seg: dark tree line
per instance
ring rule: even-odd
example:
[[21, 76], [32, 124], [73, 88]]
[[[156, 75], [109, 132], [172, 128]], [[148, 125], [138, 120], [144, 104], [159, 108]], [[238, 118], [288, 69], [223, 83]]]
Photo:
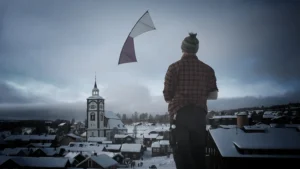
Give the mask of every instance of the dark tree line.
[[142, 113], [134, 112], [134, 113], [130, 115], [131, 114], [122, 114], [122, 115], [118, 113], [117, 116], [121, 119], [124, 124], [129, 124], [139, 122], [159, 123], [169, 123], [169, 115], [168, 113], [162, 114], [158, 114], [154, 115], [150, 113]]

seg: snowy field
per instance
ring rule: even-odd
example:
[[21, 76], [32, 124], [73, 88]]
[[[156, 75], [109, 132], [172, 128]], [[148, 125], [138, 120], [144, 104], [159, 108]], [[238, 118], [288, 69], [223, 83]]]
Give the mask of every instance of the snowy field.
[[[148, 148], [143, 157], [144, 158], [142, 167], [134, 167], [137, 169], [149, 169], [149, 166], [154, 165], [159, 169], [176, 169], [172, 154], [169, 158], [167, 156], [157, 157], [151, 157], [151, 148]], [[144, 124], [142, 125], [137, 126], [137, 138], [139, 138], [137, 142], [142, 141], [143, 134], [147, 134], [151, 131], [168, 130], [170, 126], [162, 124], [158, 124], [154, 126], [152, 126], [148, 124]], [[132, 125], [127, 125], [128, 133], [133, 133], [134, 126]], [[136, 165], [138, 162], [140, 161], [136, 161]]]

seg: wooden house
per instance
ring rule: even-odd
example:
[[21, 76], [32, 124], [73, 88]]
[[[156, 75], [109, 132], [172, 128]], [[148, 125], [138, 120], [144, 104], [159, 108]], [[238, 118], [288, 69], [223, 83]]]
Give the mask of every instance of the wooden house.
[[10, 135], [3, 140], [6, 142], [7, 142], [9, 147], [24, 147], [31, 143], [53, 143], [57, 141], [57, 136], [55, 135]]
[[120, 144], [106, 144], [103, 149], [103, 151], [108, 152], [120, 152], [121, 148], [122, 145]]
[[121, 150], [121, 154], [125, 157], [123, 158], [129, 158], [133, 160], [138, 160], [142, 157], [143, 153], [142, 146], [141, 144], [122, 144]]
[[116, 169], [118, 165], [118, 162], [113, 159], [107, 155], [105, 154], [99, 154], [101, 155], [92, 156], [87, 158], [80, 163], [75, 167], [80, 168], [93, 168], [110, 169]]
[[153, 142], [151, 146], [152, 156], [153, 157], [160, 156], [160, 146], [159, 141], [155, 141], [157, 142]]
[[132, 136], [123, 134], [115, 134], [114, 137], [114, 144], [118, 144], [131, 143], [135, 143], [135, 140]]
[[82, 141], [82, 138], [81, 137], [76, 135], [72, 133], [70, 133], [62, 137], [59, 141], [60, 145], [69, 145], [69, 143], [74, 142], [78, 142]]
[[84, 160], [86, 159], [85, 155], [83, 155], [83, 153], [72, 152], [68, 152], [64, 157], [69, 159], [69, 160], [71, 164], [71, 166], [75, 167]]
[[144, 134], [143, 137], [143, 144], [147, 147], [151, 147], [152, 143], [153, 142], [157, 141], [157, 136], [158, 138], [159, 134], [152, 134], [148, 133], [150, 134]]
[[119, 164], [123, 164], [124, 158], [124, 156], [122, 154], [118, 153], [114, 155], [113, 158], [113, 159], [119, 163]]
[[152, 157], [161, 156], [165, 156], [171, 153], [172, 150], [171, 149], [169, 142], [169, 140], [162, 140], [154, 142], [153, 142], [151, 146], [152, 153]]

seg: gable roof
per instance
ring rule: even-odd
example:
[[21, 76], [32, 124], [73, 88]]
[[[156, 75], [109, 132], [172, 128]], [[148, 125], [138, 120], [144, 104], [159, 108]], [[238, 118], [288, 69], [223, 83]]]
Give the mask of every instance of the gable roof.
[[122, 152], [140, 152], [142, 148], [142, 145], [140, 144], [122, 144], [121, 151]]
[[28, 167], [53, 168], [64, 168], [69, 162], [67, 158], [63, 158], [45, 157], [21, 157], [5, 156], [1, 156], [0, 159], [0, 164], [2, 164], [10, 159], [17, 163], [19, 165], [23, 167]]
[[97, 156], [91, 156], [91, 159], [99, 165], [104, 168], [107, 168], [118, 164], [119, 163], [107, 155], [105, 154], [101, 154]]
[[116, 114], [111, 111], [105, 111], [105, 117], [109, 119], [116, 119], [120, 120], [120, 119]]

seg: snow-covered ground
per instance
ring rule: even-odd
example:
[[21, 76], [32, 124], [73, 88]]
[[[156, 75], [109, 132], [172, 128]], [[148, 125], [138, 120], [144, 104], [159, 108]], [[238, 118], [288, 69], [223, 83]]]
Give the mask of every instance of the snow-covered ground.
[[[151, 148], [148, 148], [143, 157], [144, 158], [142, 167], [137, 167], [137, 163], [140, 161], [136, 161], [136, 169], [150, 169], [148, 168], [152, 165], [157, 165], [155, 166], [159, 169], [176, 169], [172, 154], [169, 158], [167, 156], [157, 157], [151, 157]], [[139, 141], [136, 142], [142, 141], [143, 134], [147, 134], [151, 131], [155, 131], [154, 130], [158, 131], [163, 130], [167, 130], [169, 129], [169, 125], [162, 124], [158, 124], [154, 126], [147, 124], [145, 124], [137, 126], [137, 137]], [[134, 126], [132, 125], [127, 125], [128, 133], [133, 133]]]
[[[143, 134], [147, 134], [151, 131], [156, 131], [167, 130], [169, 129], [169, 125], [167, 124], [157, 124], [154, 126], [150, 125], [146, 123], [147, 124], [139, 125], [137, 127], [137, 138], [142, 138], [143, 136]], [[126, 125], [127, 130], [128, 128], [128, 133], [133, 133], [134, 127], [133, 125]]]

